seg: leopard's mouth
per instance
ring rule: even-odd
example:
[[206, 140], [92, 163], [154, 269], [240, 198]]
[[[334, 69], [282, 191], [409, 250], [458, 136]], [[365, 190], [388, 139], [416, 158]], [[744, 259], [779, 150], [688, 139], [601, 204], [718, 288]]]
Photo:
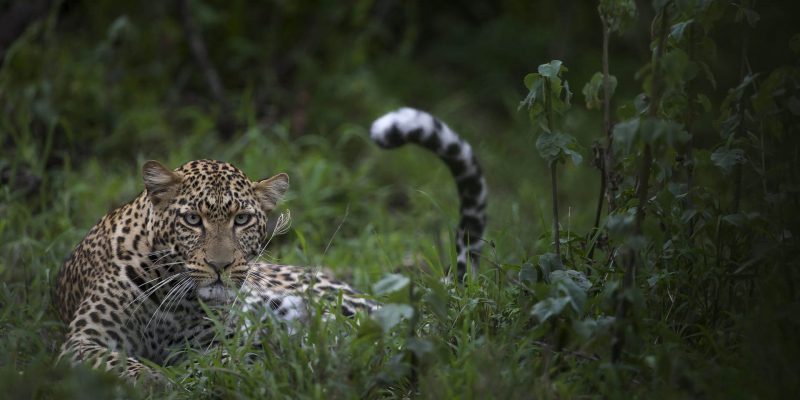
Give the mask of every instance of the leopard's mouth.
[[207, 285], [197, 289], [197, 293], [198, 297], [207, 302], [222, 303], [226, 303], [232, 301], [236, 296], [236, 289], [234, 286], [223, 283], [223, 281], [218, 279], [217, 281], [209, 285]]

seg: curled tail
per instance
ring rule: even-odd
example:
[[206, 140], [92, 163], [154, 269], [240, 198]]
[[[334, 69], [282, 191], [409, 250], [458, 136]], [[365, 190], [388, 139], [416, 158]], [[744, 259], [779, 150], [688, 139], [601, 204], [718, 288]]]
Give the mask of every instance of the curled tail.
[[460, 281], [465, 277], [468, 254], [471, 260], [472, 272], [476, 274], [482, 242], [482, 237], [486, 223], [487, 185], [469, 143], [462, 139], [444, 123], [428, 113], [410, 108], [402, 108], [386, 114], [373, 122], [370, 132], [372, 140], [383, 148], [389, 149], [401, 146], [408, 142], [415, 143], [437, 154], [442, 161], [448, 166], [456, 183], [460, 202], [460, 220], [456, 234], [457, 266], [457, 274]]

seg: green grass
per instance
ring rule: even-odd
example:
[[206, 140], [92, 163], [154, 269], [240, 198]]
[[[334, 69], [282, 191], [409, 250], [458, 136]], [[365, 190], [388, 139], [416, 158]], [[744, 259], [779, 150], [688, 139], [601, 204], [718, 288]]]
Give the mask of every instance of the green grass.
[[[644, 229], [649, 241], [634, 289], [623, 293], [636, 304], [623, 327], [628, 338], [621, 362], [611, 363], [614, 307], [623, 273], [600, 249], [592, 261], [586, 257], [599, 187], [598, 173], [590, 164], [558, 166], [564, 267], [581, 273], [565, 277], [551, 257], [550, 182], [546, 164], [538, 155], [529, 119], [517, 109], [523, 94], [522, 76], [544, 61], [556, 32], [574, 48], [566, 77], [576, 92], [599, 67], [599, 44], [584, 39], [596, 37], [594, 6], [576, 12], [571, 34], [550, 20], [556, 9], [509, 2], [504, 14], [472, 27], [459, 12], [419, 13], [414, 2], [403, 2], [410, 26], [399, 38], [360, 12], [335, 3], [252, 9], [239, 0], [230, 9], [193, 1], [240, 126], [232, 137], [223, 141], [215, 128], [218, 109], [210, 102], [202, 75], [189, 61], [178, 21], [167, 6], [98, 1], [33, 24], [5, 55], [0, 74], [0, 170], [12, 176], [0, 185], [0, 398], [599, 398], [779, 398], [798, 391], [798, 308], [797, 183], [792, 183], [798, 147], [785, 137], [797, 137], [796, 121], [783, 116], [779, 139], [751, 136], [748, 150], [767, 157], [767, 171], [747, 165], [741, 215], [729, 214], [733, 181], [709, 160], [719, 140], [714, 114], [724, 93], [709, 93], [715, 109], [697, 117], [695, 236], [689, 241], [673, 183], [679, 179], [672, 152], [657, 160], [651, 205]], [[389, 329], [374, 318], [314, 320], [297, 336], [267, 323], [268, 336], [263, 351], [241, 346], [234, 340], [206, 353], [189, 352], [188, 360], [162, 370], [175, 383], [164, 391], [130, 384], [109, 373], [55, 363], [66, 330], [50, 305], [50, 290], [60, 264], [98, 219], [142, 191], [140, 167], [151, 158], [173, 167], [197, 158], [217, 158], [238, 165], [254, 180], [287, 171], [292, 187], [282, 206], [293, 214], [292, 230], [272, 243], [266, 257], [272, 261], [323, 268], [367, 293], [389, 273], [409, 277], [411, 284], [396, 292], [375, 295], [381, 302], [414, 309], [413, 317]], [[457, 221], [457, 198], [450, 174], [437, 158], [415, 147], [386, 152], [369, 143], [367, 129], [373, 118], [403, 104], [434, 112], [472, 143], [490, 186], [489, 221], [480, 274], [461, 287], [441, 283], [442, 271], [454, 262], [452, 230]], [[645, 29], [624, 39], [612, 54], [612, 68], [620, 78], [619, 101], [623, 106], [641, 90], [634, 76], [648, 58], [646, 41], [633, 43], [632, 36], [648, 36]], [[577, 98], [562, 127], [579, 141], [587, 162], [591, 142], [600, 136], [600, 112], [586, 111]], [[727, 64], [740, 54], [720, 39], [719, 92], [737, 85]], [[633, 210], [633, 155], [625, 160], [622, 209]], [[315, 42], [303, 40], [309, 19], [331, 34]], [[275, 69], [287, 58], [296, 70], [283, 82]], [[627, 239], [609, 229], [613, 247]], [[769, 180], [770, 194], [762, 196], [762, 177]], [[232, 355], [232, 362], [222, 363], [222, 350]], [[755, 67], [767, 61], [753, 57]]]

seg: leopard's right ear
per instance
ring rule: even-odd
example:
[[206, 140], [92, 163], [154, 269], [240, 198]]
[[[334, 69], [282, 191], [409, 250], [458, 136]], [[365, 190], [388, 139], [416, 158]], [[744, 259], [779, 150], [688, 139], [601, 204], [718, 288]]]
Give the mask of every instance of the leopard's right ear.
[[182, 180], [181, 174], [174, 172], [158, 162], [153, 160], [146, 161], [142, 167], [143, 179], [148, 197], [155, 207], [159, 207], [168, 203], [177, 193]]

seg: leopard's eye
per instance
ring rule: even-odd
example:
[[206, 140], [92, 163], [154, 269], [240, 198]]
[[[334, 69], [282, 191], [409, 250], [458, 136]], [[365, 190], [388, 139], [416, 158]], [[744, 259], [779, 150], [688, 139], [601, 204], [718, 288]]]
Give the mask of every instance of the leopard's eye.
[[235, 216], [234, 221], [235, 225], [240, 226], [246, 225], [251, 220], [252, 216], [251, 214], [245, 213], [240, 213]]
[[198, 214], [194, 213], [187, 213], [183, 215], [183, 218], [186, 223], [191, 226], [199, 226], [202, 224], [202, 220], [200, 216]]

